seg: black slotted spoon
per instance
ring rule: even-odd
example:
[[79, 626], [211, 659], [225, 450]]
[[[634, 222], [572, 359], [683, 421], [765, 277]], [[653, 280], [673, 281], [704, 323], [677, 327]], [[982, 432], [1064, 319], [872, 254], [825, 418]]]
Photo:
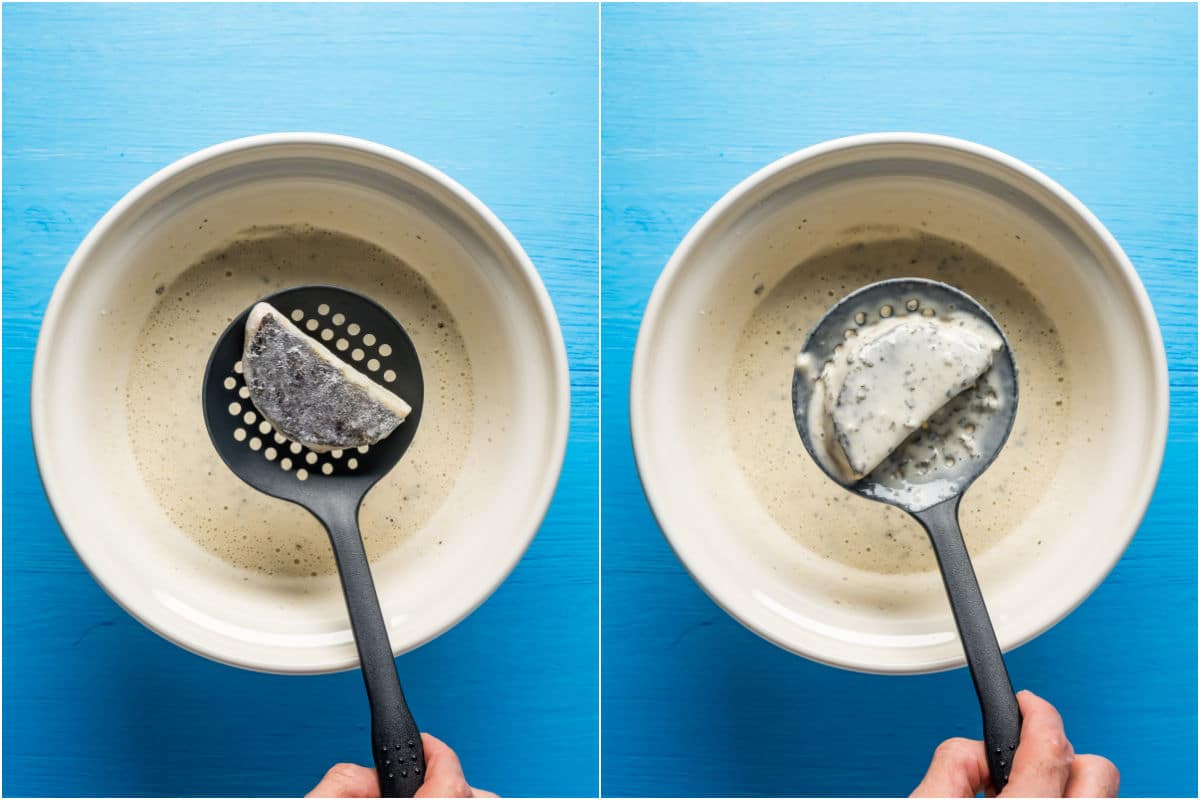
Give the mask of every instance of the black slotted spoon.
[[1015, 417], [1018, 398], [1017, 370], [1007, 338], [990, 314], [969, 295], [944, 283], [922, 279], [906, 278], [881, 281], [850, 293], [827, 311], [811, 332], [802, 350], [816, 364], [824, 364], [864, 320], [889, 316], [967, 314], [986, 322], [1004, 342], [989, 371], [999, 388], [1000, 405], [977, 430], [978, 455], [930, 468], [926, 475], [905, 480], [921, 490], [909, 492], [884, 472], [888, 462], [852, 484], [828, 468], [813, 442], [808, 416], [816, 378], [797, 368], [794, 373], [792, 402], [795, 422], [806, 450], [824, 472], [852, 493], [897, 507], [911, 514], [926, 531], [932, 543], [981, 708], [986, 753], [993, 786], [998, 794], [1007, 784], [1021, 729], [1021, 715], [1005, 664], [961, 531], [957, 514], [964, 491], [990, 466], [1007, 440]]
[[332, 286], [302, 286], [262, 298], [371, 379], [406, 400], [412, 412], [392, 434], [370, 447], [317, 455], [275, 432], [251, 403], [241, 370], [247, 308], [221, 334], [207, 364], [202, 392], [205, 421], [216, 451], [236, 475], [260, 492], [301, 505], [315, 515], [326, 528], [336, 560], [365, 683], [372, 718], [372, 751], [383, 797], [411, 797], [424, 782], [425, 760], [419, 731], [406, 703], [358, 524], [358, 509], [368, 490], [396, 465], [413, 440], [423, 409], [423, 377], [417, 352], [401, 324], [378, 304], [360, 294]]

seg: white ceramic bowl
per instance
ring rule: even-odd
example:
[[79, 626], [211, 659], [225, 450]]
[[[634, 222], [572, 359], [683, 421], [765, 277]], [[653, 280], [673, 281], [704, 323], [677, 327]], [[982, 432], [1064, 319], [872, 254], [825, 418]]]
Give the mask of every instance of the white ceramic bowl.
[[[173, 525], [142, 480], [129, 443], [123, 389], [140, 324], [116, 324], [116, 320], [145, 320], [154, 305], [153, 285], [174, 278], [200, 256], [252, 225], [312, 224], [362, 238], [387, 250], [419, 271], [455, 315], [471, 361], [477, 399], [473, 433], [461, 473], [412, 546], [386, 555], [372, 566], [394, 651], [401, 654], [441, 634], [481, 604], [516, 565], [541, 524], [560, 473], [568, 430], [569, 382], [565, 351], [554, 310], [535, 269], [513, 236], [483, 204], [450, 178], [408, 155], [370, 142], [333, 135], [288, 132], [235, 140], [190, 155], [145, 180], [109, 211], [82, 242], [57, 285], [43, 321], [32, 381], [32, 428], [38, 462], [47, 495], [69, 540], [94, 577], [121, 606], [153, 630], [187, 649], [235, 666], [276, 672], [309, 673], [350, 668], [358, 663], [342, 599], [333, 578], [306, 594], [267, 580], [230, 581], [228, 568]], [[446, 546], [421, 546], [427, 532]], [[491, 424], [498, 410], [508, 418], [504, 426]], [[331, 264], [327, 282], [337, 284], [337, 266]]]
[[[1074, 393], [1085, 392], [1110, 421], [1101, 432], [1072, 424], [1064, 457], [1045, 496], [1020, 525], [975, 562], [1002, 648], [1012, 648], [1048, 629], [1087, 597], [1115, 565], [1140, 524], [1161, 467], [1168, 416], [1168, 377], [1160, 332], [1143, 286], [1117, 242], [1080, 202], [1044, 175], [1011, 157], [969, 142], [930, 135], [887, 132], [835, 140], [790, 155], [757, 172], [730, 191], [694, 226], [675, 252], [655, 287], [640, 329], [631, 381], [631, 423], [637, 463], [648, 499], [669, 542], [696, 581], [729, 613], [759, 635], [791, 651], [831, 665], [872, 672], [909, 673], [951, 668], [965, 663], [952, 619], [936, 574], [909, 581], [904, 604], [885, 611], [839, 598], [839, 582], [872, 580], [815, 555], [784, 533], [744, 479], [732, 450], [723, 389], [738, 335], [759, 299], [745, 288], [759, 282], [771, 287], [798, 264], [860, 226], [922, 231], [967, 244], [1023, 279], [1060, 331]], [[886, 593], [891, 585], [882, 577], [871, 590]], [[1031, 539], [1047, 540], [1031, 559]]]

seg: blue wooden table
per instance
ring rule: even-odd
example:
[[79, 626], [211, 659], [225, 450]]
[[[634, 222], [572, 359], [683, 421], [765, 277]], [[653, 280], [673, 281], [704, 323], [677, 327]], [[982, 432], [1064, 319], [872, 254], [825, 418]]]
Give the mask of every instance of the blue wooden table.
[[276, 130], [332, 131], [368, 138], [405, 150], [449, 173], [485, 201], [520, 239], [546, 282], [563, 325], [572, 371], [572, 427], [563, 480], [540, 534], [509, 580], [468, 621], [398, 663], [419, 722], [456, 748], [473, 783], [508, 794], [589, 795], [597, 788], [597, 424], [598, 420], [597, 217], [597, 9], [593, 6], [9, 6], [4, 7], [3, 376], [3, 790], [6, 795], [296, 795], [308, 790], [334, 760], [369, 762], [366, 705], [357, 673], [301, 678], [254, 674], [208, 662], [166, 643], [124, 614], [94, 583], [61, 536], [39, 486], [28, 430], [29, 376], [39, 322], [55, 281], [76, 245], [104, 212], [141, 179], [186, 153], [229, 138]]
[[875, 130], [931, 131], [976, 140], [1023, 158], [1076, 193], [1121, 241], [1149, 290], [1166, 339], [1172, 396], [1170, 439], [1158, 489], [1144, 524], [1122, 561], [1101, 588], [1067, 620], [1009, 657], [1013, 676], [1059, 705], [1077, 750], [1108, 754], [1122, 769], [1126, 795], [1195, 795], [1197, 790], [1196, 217], [1196, 8], [1192, 6], [687, 6], [609, 5], [603, 9], [602, 361], [603, 609], [602, 721], [603, 792], [610, 795], [814, 794], [826, 796], [906, 793], [916, 784], [936, 743], [952, 735], [977, 735], [978, 713], [966, 671], [907, 678], [867, 676], [820, 666], [779, 650], [736, 624], [695, 587], [660, 535], [639, 488], [627, 432], [628, 377], [638, 321], [657, 276], [677, 243], [706, 209], [744, 176], [790, 151], [830, 138]]

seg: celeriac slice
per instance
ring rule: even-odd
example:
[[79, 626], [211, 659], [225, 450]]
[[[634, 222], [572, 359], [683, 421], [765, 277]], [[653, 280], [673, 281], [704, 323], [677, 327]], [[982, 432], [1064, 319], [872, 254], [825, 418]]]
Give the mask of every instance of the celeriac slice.
[[267, 421], [283, 436], [317, 452], [345, 449], [374, 444], [392, 433], [411, 412], [410, 406], [397, 395], [380, 386], [296, 326], [269, 303], [261, 302], [254, 306], [247, 318], [243, 370], [251, 401]]

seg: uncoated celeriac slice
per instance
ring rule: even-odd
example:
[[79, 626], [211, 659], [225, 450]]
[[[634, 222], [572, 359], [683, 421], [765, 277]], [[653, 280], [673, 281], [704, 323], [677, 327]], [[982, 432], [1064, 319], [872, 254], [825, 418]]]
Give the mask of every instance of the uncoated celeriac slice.
[[253, 307], [247, 319], [243, 364], [243, 372], [252, 403], [280, 434], [316, 452], [354, 448], [374, 444], [392, 433], [411, 412], [411, 407], [397, 395], [381, 387], [300, 329], [270, 304], [261, 301]]

